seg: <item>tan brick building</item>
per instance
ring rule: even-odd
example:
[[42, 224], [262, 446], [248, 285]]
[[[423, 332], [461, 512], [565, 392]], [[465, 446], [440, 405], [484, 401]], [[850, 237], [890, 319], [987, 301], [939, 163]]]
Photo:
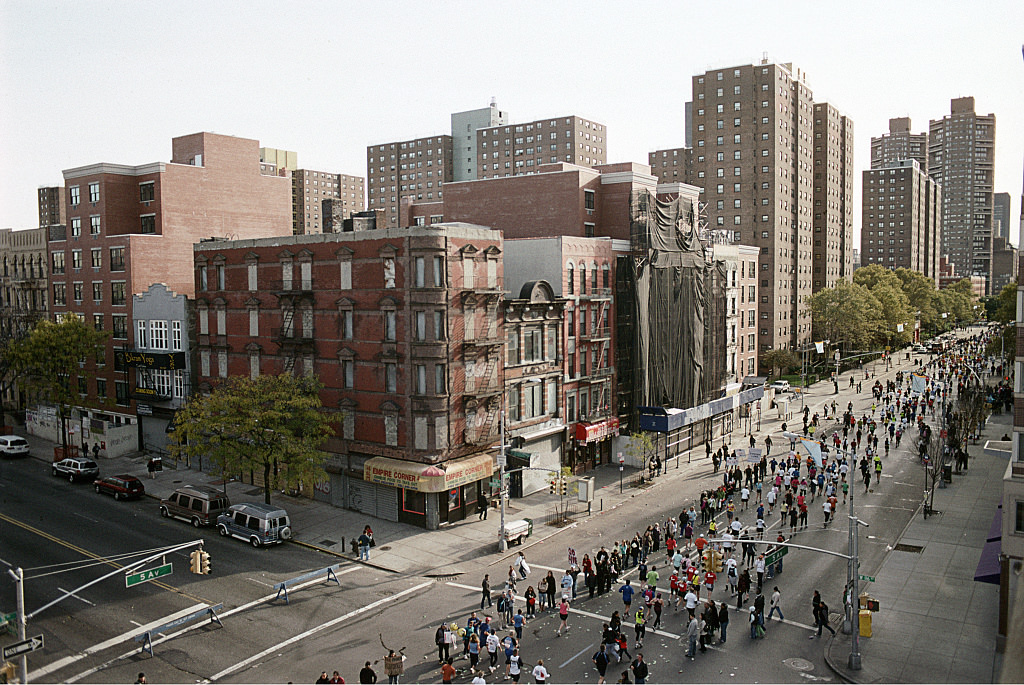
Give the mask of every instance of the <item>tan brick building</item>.
[[60, 186], [52, 186], [50, 187], [39, 187], [38, 192], [38, 207], [39, 221], [38, 226], [64, 225], [66, 221], [66, 201], [64, 188]]
[[451, 135], [439, 135], [411, 140], [367, 146], [366, 208], [372, 210], [382, 210], [384, 214], [384, 227], [391, 228], [400, 226], [399, 209], [403, 201], [418, 202], [441, 201], [445, 184], [453, 179]]
[[834, 287], [838, 280], [852, 280], [853, 220], [853, 124], [850, 118], [843, 115], [830, 103], [814, 103], [814, 207], [813, 278], [812, 291]]
[[[304, 169], [297, 169], [292, 174], [292, 202], [293, 234], [325, 233], [325, 221], [327, 217], [347, 219], [354, 213], [364, 211], [364, 178], [356, 176]], [[327, 205], [329, 211], [334, 211], [333, 215], [324, 213], [325, 201], [330, 201]]]
[[909, 117], [889, 118], [889, 132], [878, 137], [871, 137], [871, 155], [870, 164], [872, 169], [885, 168], [906, 159], [916, 160], [924, 173], [928, 173], [928, 132], [916, 134], [911, 132], [911, 121]]

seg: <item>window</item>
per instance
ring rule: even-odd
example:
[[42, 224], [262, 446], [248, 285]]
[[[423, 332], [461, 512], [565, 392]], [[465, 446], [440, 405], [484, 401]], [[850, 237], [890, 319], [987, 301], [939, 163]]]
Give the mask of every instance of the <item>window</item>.
[[107, 384], [107, 380], [102, 378], [97, 378], [97, 397], [103, 399], [107, 398], [108, 391]]
[[63, 251], [52, 253], [51, 258], [52, 267], [51, 268], [51, 275], [63, 275], [65, 272], [65, 253]]
[[124, 251], [124, 247], [112, 247], [109, 252], [110, 256], [110, 271], [125, 271]]
[[163, 320], [150, 320], [150, 348], [156, 350], [168, 350], [167, 321]]
[[426, 311], [417, 311], [415, 314], [415, 318], [414, 339], [417, 341], [424, 341], [427, 339], [426, 326]]
[[91, 266], [94, 268], [98, 268], [102, 266], [102, 248], [91, 248]]
[[182, 326], [182, 321], [171, 321], [171, 351], [183, 351]]
[[223, 264], [219, 264], [216, 266], [217, 288], [219, 290], [225, 290], [225, 267]]
[[442, 364], [435, 364], [434, 369], [435, 373], [434, 386], [434, 394], [441, 395], [446, 394], [446, 381], [445, 366]]
[[140, 202], [146, 202], [153, 201], [155, 196], [155, 182], [144, 182], [139, 184], [140, 192]]
[[79, 282], [75, 282], [73, 285], [73, 298], [76, 304], [80, 304], [83, 300], [83, 283]]
[[101, 224], [101, 216], [95, 215], [90, 217], [90, 227], [91, 235], [96, 236], [100, 234]]
[[80, 186], [73, 186], [69, 188], [70, 196], [70, 203], [73, 208], [80, 204]]
[[72, 267], [76, 270], [81, 269], [82, 265], [82, 250], [72, 250]]
[[137, 348], [148, 348], [147, 339], [147, 323], [144, 319], [137, 321], [137, 331], [135, 343]]
[[425, 285], [425, 257], [416, 257], [414, 261], [414, 286], [418, 288], [423, 288]]
[[[179, 369], [174, 371], [174, 376], [173, 380], [174, 384], [173, 395], [174, 399], [183, 399], [186, 397], [185, 382], [185, 370]], [[254, 355], [258, 363], [258, 354]]]
[[99, 202], [100, 196], [100, 186], [98, 182], [93, 182], [89, 184], [89, 190], [90, 202], [94, 203]]
[[434, 340], [442, 341], [446, 339], [446, 330], [445, 319], [443, 310], [437, 310], [433, 312], [433, 326]]
[[392, 362], [387, 362], [384, 364], [385, 380], [385, 392], [392, 393], [397, 392], [397, 364]]
[[342, 388], [347, 389], [352, 389], [354, 386], [354, 360], [350, 359], [342, 359], [341, 362]]
[[57, 306], [66, 306], [66, 284], [62, 283], [53, 283], [53, 304]]
[[395, 259], [391, 257], [388, 257], [383, 259], [383, 265], [384, 287], [387, 288], [395, 288]]
[[443, 287], [445, 281], [444, 276], [444, 259], [440, 256], [436, 256], [432, 258], [433, 266], [433, 287]]
[[595, 191], [591, 190], [584, 190], [585, 210], [595, 210]]
[[92, 283], [92, 294], [94, 302], [98, 303], [102, 302], [103, 286], [103, 282], [97, 281]]
[[574, 294], [574, 266], [570, 263], [567, 268], [567, 294], [571, 295]]
[[122, 340], [127, 339], [127, 332], [128, 328], [127, 321], [127, 316], [122, 314], [114, 314], [112, 317], [112, 324], [113, 338]]
[[208, 291], [208, 281], [207, 268], [204, 264], [198, 268], [199, 284], [199, 289], [202, 291]]
[[115, 281], [111, 283], [111, 305], [124, 306], [126, 303], [126, 296], [125, 281]]
[[415, 382], [415, 393], [421, 395], [426, 395], [426, 381], [427, 377], [426, 372], [426, 365], [422, 364], [414, 364]]
[[394, 310], [386, 310], [384, 313], [384, 339], [388, 341], [396, 341], [396, 314]]
[[155, 214], [150, 214], [148, 215], [144, 215], [140, 217], [140, 232], [144, 234], [155, 234]]
[[218, 376], [222, 378], [228, 378], [228, 358], [226, 350], [218, 350]]
[[71, 237], [80, 237], [81, 233], [81, 218], [77, 217], [71, 218]]
[[121, 405], [129, 405], [128, 388], [127, 382], [117, 380], [119, 381], [115, 381], [115, 386], [116, 404]]

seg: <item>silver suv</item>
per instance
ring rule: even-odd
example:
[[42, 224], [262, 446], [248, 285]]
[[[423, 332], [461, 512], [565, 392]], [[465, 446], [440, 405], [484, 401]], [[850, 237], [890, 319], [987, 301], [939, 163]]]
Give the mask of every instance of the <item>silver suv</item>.
[[52, 475], [66, 477], [72, 483], [78, 480], [85, 480], [94, 481], [99, 475], [99, 468], [95, 461], [83, 458], [67, 458], [52, 464]]
[[14, 435], [4, 435], [0, 437], [0, 455], [5, 456], [27, 456], [29, 453], [29, 445], [25, 438]]

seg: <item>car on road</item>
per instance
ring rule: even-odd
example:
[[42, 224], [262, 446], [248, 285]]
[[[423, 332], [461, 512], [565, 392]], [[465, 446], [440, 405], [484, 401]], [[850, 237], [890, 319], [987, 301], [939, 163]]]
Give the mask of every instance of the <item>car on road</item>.
[[65, 477], [72, 483], [78, 480], [86, 480], [90, 479], [95, 480], [99, 475], [99, 468], [97, 463], [89, 459], [81, 458], [66, 458], [52, 464], [52, 476]]
[[5, 457], [20, 456], [27, 456], [29, 453], [29, 445], [25, 438], [14, 435], [2, 435], [0, 438], [0, 455]]
[[769, 387], [777, 392], [791, 392], [791, 387], [789, 382], [785, 380], [780, 380], [771, 384]]
[[124, 474], [97, 479], [94, 483], [94, 487], [97, 493], [104, 494], [109, 494], [113, 496], [115, 500], [124, 499], [141, 498], [145, 493], [145, 489], [143, 483], [137, 478], [133, 476]]
[[923, 345], [918, 344], [913, 347], [913, 352], [921, 354], [928, 353], [928, 348]]
[[207, 486], [184, 486], [177, 489], [166, 499], [161, 500], [159, 510], [161, 515], [165, 517], [171, 517], [190, 522], [196, 528], [213, 524], [216, 520], [218, 515], [228, 509], [230, 502], [226, 494], [220, 490]]
[[238, 503], [230, 506], [227, 511], [217, 517], [217, 528], [222, 536], [228, 536], [247, 541], [257, 548], [265, 545], [281, 543], [292, 538], [289, 516], [284, 509], [262, 503]]

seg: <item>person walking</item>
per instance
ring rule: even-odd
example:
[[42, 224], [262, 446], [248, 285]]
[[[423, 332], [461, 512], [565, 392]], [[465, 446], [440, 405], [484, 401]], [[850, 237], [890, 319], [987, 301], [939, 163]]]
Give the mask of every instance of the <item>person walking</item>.
[[636, 682], [639, 685], [646, 683], [646, 679], [649, 675], [649, 671], [647, 663], [644, 659], [642, 653], [638, 652], [637, 656], [632, 662], [630, 666]]
[[646, 630], [646, 615], [643, 607], [638, 607], [635, 616], [635, 642], [637, 650], [642, 649]]
[[482, 490], [479, 495], [477, 503], [478, 511], [478, 520], [486, 520], [489, 506], [489, 502], [485, 493]]
[[817, 614], [817, 634], [810, 637], [812, 638], [816, 637], [821, 638], [822, 630], [824, 628], [828, 629], [832, 636], [836, 636], [836, 632], [831, 626], [829, 620], [829, 606], [822, 600], [818, 601]]
[[365, 561], [369, 561], [369, 554], [372, 538], [364, 531], [358, 538], [357, 542], [359, 550], [360, 560]]
[[557, 637], [561, 635], [563, 628], [567, 634], [569, 630], [567, 623], [569, 610], [569, 606], [567, 598], [563, 596], [558, 609], [559, 613], [560, 625], [556, 632]]
[[773, 614], [777, 612], [779, 616], [779, 620], [785, 620], [783, 613], [781, 610], [781, 594], [777, 585], [773, 589], [773, 593], [770, 600], [770, 608], [767, 620], [771, 620]]
[[699, 626], [697, 618], [691, 614], [691, 616], [686, 633], [688, 644], [688, 648], [686, 655], [692, 662], [695, 658], [695, 655], [697, 647], [697, 642], [699, 634]]
[[489, 577], [489, 574], [485, 574], [481, 586], [481, 592], [482, 592], [480, 609], [483, 610], [485, 607], [485, 602], [488, 607], [494, 606], [491, 596]]
[[605, 677], [609, 659], [606, 649], [606, 646], [603, 642], [599, 647], [598, 651], [593, 655], [592, 660], [595, 665], [599, 675], [597, 682], [600, 685], [604, 684], [606, 682]]
[[723, 602], [719, 605], [718, 612], [718, 621], [720, 629], [720, 642], [724, 644], [727, 640], [727, 631], [729, 620], [729, 611], [727, 602]]
[[627, 579], [624, 585], [620, 587], [618, 591], [622, 595], [622, 599], [624, 604], [624, 611], [627, 615], [630, 612], [632, 599], [636, 589], [631, 586], [631, 581]]

